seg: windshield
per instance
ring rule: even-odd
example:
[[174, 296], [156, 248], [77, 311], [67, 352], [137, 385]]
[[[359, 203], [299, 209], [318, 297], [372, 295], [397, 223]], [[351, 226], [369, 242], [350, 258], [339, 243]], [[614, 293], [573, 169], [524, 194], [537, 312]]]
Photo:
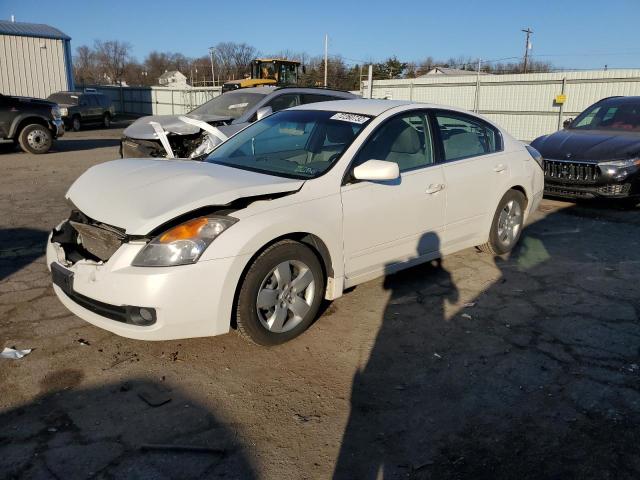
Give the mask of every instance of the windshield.
[[49, 96], [47, 100], [60, 104], [77, 105], [78, 103], [78, 95], [66, 93], [56, 93]]
[[331, 168], [368, 122], [371, 117], [330, 111], [294, 110], [279, 112], [251, 125], [228, 140], [213, 151], [205, 161], [268, 174], [301, 179], [316, 178]]
[[267, 95], [262, 93], [236, 91], [225, 93], [194, 109], [190, 114], [211, 115], [226, 117], [230, 117], [236, 119], [243, 115], [247, 109], [255, 105]]
[[640, 103], [628, 103], [612, 102], [593, 106], [578, 116], [572, 124], [570, 128], [575, 129], [586, 130], [605, 129], [627, 131], [640, 131]]

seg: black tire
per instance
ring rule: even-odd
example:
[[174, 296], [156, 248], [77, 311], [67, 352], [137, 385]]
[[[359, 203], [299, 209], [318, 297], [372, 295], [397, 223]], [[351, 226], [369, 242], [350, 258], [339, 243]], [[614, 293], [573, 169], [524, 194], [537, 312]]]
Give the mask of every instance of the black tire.
[[40, 124], [31, 124], [24, 127], [19, 134], [19, 144], [23, 151], [34, 154], [42, 154], [48, 152], [52, 145], [53, 141], [53, 136], [48, 127]]
[[[290, 240], [283, 240], [267, 248], [255, 259], [246, 272], [241, 284], [235, 308], [237, 328], [238, 333], [247, 340], [258, 345], [269, 346], [280, 344], [290, 340], [304, 332], [314, 321], [324, 296], [325, 280], [321, 264], [318, 258], [310, 248], [298, 242]], [[293, 263], [307, 267], [313, 277], [313, 283], [308, 285], [313, 289], [300, 291], [285, 289], [291, 302], [304, 300], [308, 309], [305, 314], [294, 318], [294, 311], [284, 307], [286, 319], [283, 324], [283, 329], [291, 326], [289, 330], [278, 332], [271, 331], [263, 322], [271, 307], [258, 308], [258, 293], [264, 290], [269, 290], [267, 282], [269, 278], [275, 278], [275, 269], [281, 265]], [[293, 285], [296, 279], [301, 277], [302, 268], [297, 273], [293, 264], [290, 273], [293, 279], [288, 285]], [[289, 300], [276, 300], [276, 304], [284, 305]], [[312, 296], [312, 300], [306, 299], [302, 295]], [[274, 310], [279, 305], [274, 305]]]
[[105, 113], [103, 117], [103, 127], [107, 129], [110, 128], [111, 124], [111, 116], [109, 113]]
[[71, 129], [76, 132], [82, 129], [82, 122], [80, 117], [79, 115], [75, 115], [71, 120]]
[[[502, 198], [499, 203], [493, 218], [488, 242], [477, 247], [482, 251], [494, 255], [502, 255], [511, 251], [517, 243], [521, 235], [524, 224], [524, 215], [526, 204], [526, 198], [522, 193], [516, 190], [509, 190]], [[503, 240], [498, 232], [510, 230], [502, 224], [501, 216], [509, 209], [509, 204], [513, 205], [517, 204], [517, 209], [520, 211], [518, 221], [514, 220], [511, 229], [511, 235], [508, 235], [508, 241]], [[512, 215], [517, 211], [515, 206], [507, 216]], [[513, 226], [518, 226], [516, 234], [513, 233]]]

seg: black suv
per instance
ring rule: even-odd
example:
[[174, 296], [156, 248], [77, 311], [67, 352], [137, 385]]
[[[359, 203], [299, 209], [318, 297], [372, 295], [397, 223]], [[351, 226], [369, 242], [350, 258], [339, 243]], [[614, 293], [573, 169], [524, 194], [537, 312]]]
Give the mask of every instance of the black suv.
[[25, 152], [39, 154], [48, 152], [55, 138], [64, 135], [64, 127], [57, 104], [46, 100], [15, 96], [7, 96], [0, 94], [0, 151], [13, 151], [17, 142]]
[[544, 157], [545, 181], [545, 195], [572, 198], [602, 198], [615, 199], [619, 202], [628, 206], [637, 205], [640, 201], [640, 97], [611, 97], [601, 100], [588, 108], [575, 119], [565, 122], [564, 130], [538, 138], [530, 144]]
[[83, 124], [98, 124], [103, 125], [106, 129], [110, 127], [111, 121], [115, 115], [115, 109], [110, 99], [104, 94], [89, 92], [58, 92], [49, 96], [48, 100], [59, 104], [63, 121], [67, 127], [79, 132]]

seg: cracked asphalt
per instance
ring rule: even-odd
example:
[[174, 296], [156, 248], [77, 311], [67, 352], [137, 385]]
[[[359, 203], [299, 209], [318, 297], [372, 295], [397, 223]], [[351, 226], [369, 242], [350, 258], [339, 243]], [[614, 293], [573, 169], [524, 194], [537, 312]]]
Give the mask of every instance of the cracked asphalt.
[[[507, 258], [494, 258], [471, 249], [355, 288], [330, 305], [308, 332], [288, 344], [269, 349], [249, 345], [233, 333], [222, 337], [150, 343], [121, 338], [91, 326], [66, 311], [53, 295], [43, 255], [47, 232], [69, 213], [63, 196], [70, 183], [91, 165], [117, 157], [119, 128], [67, 133], [51, 153], [40, 157], [17, 152], [0, 156], [0, 346], [35, 349], [21, 360], [0, 359], [0, 478], [268, 478], [331, 478], [616, 479], [640, 477], [640, 322], [640, 210], [622, 211], [599, 205], [583, 205], [545, 200], [527, 228], [518, 249]], [[148, 449], [149, 445], [209, 447], [205, 452]]]

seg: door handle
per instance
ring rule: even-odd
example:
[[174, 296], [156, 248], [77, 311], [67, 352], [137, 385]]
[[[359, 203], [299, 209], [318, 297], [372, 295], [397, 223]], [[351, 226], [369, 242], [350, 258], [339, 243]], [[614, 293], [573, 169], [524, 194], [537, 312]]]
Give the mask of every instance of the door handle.
[[442, 184], [430, 184], [426, 191], [427, 194], [434, 194], [444, 189], [446, 185]]
[[495, 166], [493, 170], [498, 173], [505, 171], [507, 168], [507, 166], [503, 164], [499, 164]]

